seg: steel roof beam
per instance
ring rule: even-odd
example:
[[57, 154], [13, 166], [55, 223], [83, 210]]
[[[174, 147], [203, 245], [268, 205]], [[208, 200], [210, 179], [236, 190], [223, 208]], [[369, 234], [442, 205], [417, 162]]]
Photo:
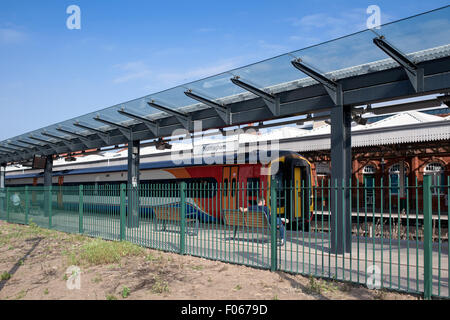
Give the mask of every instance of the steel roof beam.
[[157, 137], [159, 133], [159, 124], [156, 122], [137, 115], [124, 110], [126, 109], [122, 108], [120, 109], [122, 110], [118, 110], [118, 113], [129, 118], [137, 120], [143, 123], [144, 123], [151, 132]]
[[0, 144], [0, 148], [4, 149], [8, 151], [17, 152], [23, 152], [25, 148], [19, 149], [8, 147], [1, 145]]
[[267, 106], [274, 116], [279, 116], [280, 114], [280, 101], [279, 97], [276, 96], [268, 93], [262, 90], [240, 80], [238, 76], [235, 77], [230, 79], [232, 83], [258, 96], [263, 99]]
[[305, 64], [300, 57], [292, 61], [291, 62], [293, 66], [315, 80], [322, 84], [333, 101], [335, 105], [339, 105], [339, 91], [342, 95], [341, 85], [333, 80], [326, 77]]
[[44, 146], [37, 144], [33, 143], [23, 140], [18, 139], [17, 141], [22, 143], [25, 144], [29, 145], [33, 147], [37, 150], [43, 153], [45, 152], [45, 150]]
[[74, 147], [73, 141], [72, 140], [61, 137], [45, 132], [41, 132], [41, 134], [55, 139], [58, 139], [72, 151], [76, 151]]
[[182, 125], [186, 130], [190, 131], [191, 127], [191, 117], [185, 114], [175, 110], [162, 106], [158, 104], [153, 100], [149, 101], [151, 102], [147, 102], [148, 105], [152, 107], [159, 110], [169, 114], [175, 117]]
[[11, 153], [14, 159], [17, 159], [18, 156], [19, 158], [24, 156], [28, 153], [25, 150], [21, 149], [19, 150], [14, 148], [8, 147], [1, 145], [0, 146], [0, 151], [7, 152], [8, 155], [11, 156]]
[[232, 123], [232, 119], [231, 114], [228, 108], [225, 106], [208, 99], [200, 96], [200, 95], [193, 93], [191, 89], [184, 91], [185, 95], [192, 99], [193, 99], [211, 107], [216, 110], [217, 113], [219, 117], [223, 120], [226, 125], [231, 125]]
[[8, 145], [19, 148], [24, 150], [28, 150], [31, 148], [24, 146], [18, 145], [10, 142], [6, 142], [8, 143]]
[[133, 140], [132, 135], [132, 129], [126, 126], [121, 125], [108, 120], [106, 120], [99, 117], [101, 116], [98, 116], [93, 118], [94, 120], [102, 123], [108, 125], [117, 129], [130, 141], [132, 141]]
[[39, 149], [43, 148], [43, 146], [38, 144], [33, 143], [23, 140], [18, 139], [17, 141], [23, 143], [23, 144], [27, 144], [37, 148]]
[[58, 149], [57, 148], [59, 147], [57, 143], [49, 141], [44, 139], [38, 138], [31, 136], [27, 137], [30, 139], [31, 139], [45, 143], [52, 149], [57, 153], [58, 153]]
[[420, 68], [404, 54], [399, 50], [393, 46], [386, 40], [384, 36], [380, 36], [373, 39], [374, 44], [383, 51], [389, 56], [403, 67], [407, 74], [410, 81], [414, 88], [416, 92], [424, 92], [424, 72], [423, 68]]
[[61, 128], [56, 128], [56, 130], [73, 136], [79, 138], [82, 143], [88, 148], [93, 148], [94, 146], [93, 142], [90, 140], [85, 136], [68, 130]]
[[82, 124], [78, 122], [76, 122], [72, 125], [88, 130], [89, 130], [97, 134], [101, 140], [102, 140], [108, 145], [110, 145], [110, 138], [109, 134], [105, 132]]

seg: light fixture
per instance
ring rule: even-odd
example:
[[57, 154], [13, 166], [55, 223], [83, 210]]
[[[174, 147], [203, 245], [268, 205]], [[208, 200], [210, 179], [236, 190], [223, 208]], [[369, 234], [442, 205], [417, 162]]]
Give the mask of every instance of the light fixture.
[[360, 116], [362, 115], [354, 115], [352, 119], [355, 122], [360, 125], [364, 125], [363, 126], [367, 124], [367, 119], [366, 119], [362, 117]]
[[155, 146], [157, 150], [162, 150], [171, 149], [172, 147], [173, 146], [168, 143], [164, 141], [160, 138], [155, 142]]

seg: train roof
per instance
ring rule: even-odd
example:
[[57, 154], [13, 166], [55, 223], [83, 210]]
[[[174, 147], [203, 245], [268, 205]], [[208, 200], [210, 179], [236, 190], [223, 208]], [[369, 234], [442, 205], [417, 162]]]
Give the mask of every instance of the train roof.
[[[140, 170], [170, 168], [200, 166], [204, 165], [221, 164], [217, 162], [213, 163], [205, 161], [204, 157], [198, 157], [194, 158], [190, 158], [184, 159], [178, 163], [171, 160], [164, 161], [140, 163]], [[60, 176], [75, 175], [95, 173], [102, 173], [126, 171], [128, 170], [128, 165], [116, 165], [114, 166], [100, 166], [91, 168], [58, 170], [53, 172], [51, 176]], [[258, 152], [254, 154], [246, 153], [244, 155], [244, 159], [242, 159], [242, 154], [236, 154], [224, 155], [222, 159], [222, 164], [228, 165], [238, 164], [261, 163], [261, 158]], [[264, 157], [264, 162], [266, 162], [268, 158], [273, 159], [281, 156], [298, 155], [297, 153], [290, 151], [280, 151], [272, 154], [270, 151]], [[40, 172], [38, 173], [12, 175], [6, 175], [6, 179], [17, 179], [30, 178], [43, 177], [44, 173]], [[189, 164], [185, 162], [189, 160]], [[233, 157], [231, 162], [231, 157]]]

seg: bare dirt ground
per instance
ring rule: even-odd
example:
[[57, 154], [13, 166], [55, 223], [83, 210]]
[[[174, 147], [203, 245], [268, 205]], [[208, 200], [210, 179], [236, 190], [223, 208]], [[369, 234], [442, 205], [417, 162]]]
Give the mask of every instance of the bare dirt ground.
[[[204, 300], [218, 299], [237, 300], [253, 299], [264, 300], [277, 299], [281, 300], [294, 299], [298, 300], [319, 299], [419, 299], [414, 296], [386, 291], [370, 290], [364, 287], [333, 281], [327, 281], [279, 272], [273, 272], [194, 257], [163, 252], [139, 247], [125, 242], [110, 242], [77, 235], [42, 229], [34, 225], [30, 226], [15, 225], [0, 221], [0, 299], [95, 299], [106, 300], [124, 299], [177, 300], [181, 299]], [[80, 268], [79, 278], [74, 271], [66, 270], [74, 264]], [[76, 286], [75, 280], [80, 279], [80, 289], [69, 289], [66, 283]]]

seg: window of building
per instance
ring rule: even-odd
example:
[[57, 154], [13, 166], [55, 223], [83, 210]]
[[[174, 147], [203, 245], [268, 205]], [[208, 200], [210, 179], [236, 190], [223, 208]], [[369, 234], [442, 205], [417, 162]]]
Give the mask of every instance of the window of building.
[[373, 165], [366, 165], [363, 169], [363, 174], [375, 174], [376, 172], [376, 167]]
[[[408, 169], [406, 163], [403, 163], [403, 174], [401, 174], [400, 169], [400, 163], [396, 163], [389, 168], [389, 176], [391, 189], [391, 193], [392, 195], [396, 195], [400, 192], [402, 197], [404, 194], [404, 188], [407, 184], [407, 177]], [[402, 175], [403, 177], [403, 186], [400, 185], [401, 177]]]
[[[432, 186], [445, 185], [445, 182], [444, 169], [443, 165], [437, 162], [434, 162], [427, 164], [424, 170], [424, 175], [431, 175], [432, 177]], [[438, 192], [438, 188], [432, 188], [432, 194], [437, 196]], [[445, 191], [445, 187], [441, 187], [441, 191], [439, 193], [443, 195]]]

